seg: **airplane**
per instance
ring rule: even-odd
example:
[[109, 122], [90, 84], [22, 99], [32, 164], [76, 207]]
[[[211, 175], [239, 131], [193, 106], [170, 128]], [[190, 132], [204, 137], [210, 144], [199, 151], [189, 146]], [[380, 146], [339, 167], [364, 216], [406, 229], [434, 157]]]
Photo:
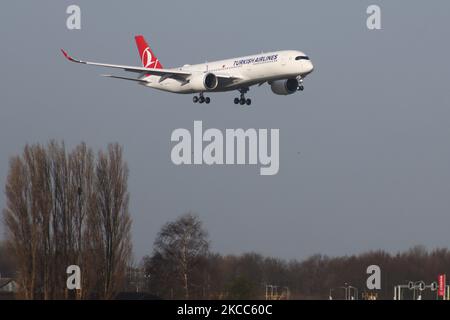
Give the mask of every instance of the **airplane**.
[[61, 49], [62, 53], [70, 62], [119, 69], [137, 74], [136, 78], [107, 74], [102, 76], [112, 78], [133, 81], [146, 87], [181, 94], [198, 94], [193, 96], [193, 102], [210, 104], [211, 98], [204, 95], [208, 93], [232, 91], [237, 90], [241, 95], [233, 100], [235, 104], [250, 105], [253, 101], [245, 96], [251, 86], [256, 85], [260, 86], [266, 83], [270, 85], [272, 92], [278, 95], [289, 95], [304, 90], [303, 82], [306, 76], [314, 71], [314, 67], [309, 57], [301, 51], [289, 50], [272, 52], [192, 65], [187, 64], [181, 67], [165, 69], [142, 35], [136, 35], [135, 40], [142, 63], [142, 67], [100, 63], [78, 60], [70, 56], [65, 50]]

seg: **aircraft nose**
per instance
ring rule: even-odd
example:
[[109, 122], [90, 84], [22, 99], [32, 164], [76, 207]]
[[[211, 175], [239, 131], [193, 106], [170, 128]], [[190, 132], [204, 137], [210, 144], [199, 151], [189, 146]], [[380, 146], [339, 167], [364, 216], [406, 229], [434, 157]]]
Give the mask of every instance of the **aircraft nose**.
[[314, 66], [311, 61], [308, 61], [306, 65], [306, 69], [308, 73], [310, 73], [314, 71]]
[[301, 72], [306, 75], [310, 74], [314, 69], [314, 67], [311, 61], [309, 60], [303, 60], [302, 64], [301, 65]]

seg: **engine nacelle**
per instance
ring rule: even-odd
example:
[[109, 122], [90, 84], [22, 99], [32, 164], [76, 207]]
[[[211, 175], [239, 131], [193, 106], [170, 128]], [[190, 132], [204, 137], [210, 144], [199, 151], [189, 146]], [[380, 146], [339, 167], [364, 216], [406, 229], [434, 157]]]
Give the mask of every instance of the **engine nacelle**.
[[271, 88], [272, 92], [278, 95], [289, 95], [294, 93], [298, 90], [299, 83], [297, 79], [293, 78], [294, 79], [279, 80], [273, 81], [271, 84]]
[[210, 91], [216, 89], [218, 85], [218, 80], [217, 76], [212, 73], [205, 73], [203, 74], [194, 75], [190, 81], [190, 85], [193, 90], [200, 91]]

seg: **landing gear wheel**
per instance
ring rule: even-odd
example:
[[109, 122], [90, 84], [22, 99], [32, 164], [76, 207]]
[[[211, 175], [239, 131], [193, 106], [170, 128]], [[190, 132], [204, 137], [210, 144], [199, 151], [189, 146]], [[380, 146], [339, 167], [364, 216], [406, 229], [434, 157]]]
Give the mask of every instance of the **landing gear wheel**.
[[194, 96], [193, 99], [193, 103], [197, 103], [199, 100], [200, 99], [196, 96]]
[[246, 105], [244, 104], [250, 105], [251, 103], [251, 99], [247, 99], [245, 96], [245, 95], [249, 90], [249, 88], [248, 87], [238, 89], [239, 93], [240, 91], [240, 98], [235, 98], [234, 101], [235, 104]]
[[209, 104], [211, 100], [209, 99], [211, 98], [207, 97], [205, 99], [205, 103], [208, 104]]
[[304, 90], [304, 86], [302, 85], [301, 84], [298, 88], [298, 90], [303, 91]]
[[201, 103], [201, 104], [205, 102], [205, 98], [202, 96], [200, 96], [199, 99], [199, 103]]

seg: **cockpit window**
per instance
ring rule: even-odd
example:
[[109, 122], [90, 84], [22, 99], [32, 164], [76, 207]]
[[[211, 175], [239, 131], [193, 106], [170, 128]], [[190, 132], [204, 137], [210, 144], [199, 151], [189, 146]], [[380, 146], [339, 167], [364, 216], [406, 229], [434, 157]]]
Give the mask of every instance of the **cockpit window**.
[[294, 59], [297, 60], [310, 60], [308, 56], [298, 56]]

